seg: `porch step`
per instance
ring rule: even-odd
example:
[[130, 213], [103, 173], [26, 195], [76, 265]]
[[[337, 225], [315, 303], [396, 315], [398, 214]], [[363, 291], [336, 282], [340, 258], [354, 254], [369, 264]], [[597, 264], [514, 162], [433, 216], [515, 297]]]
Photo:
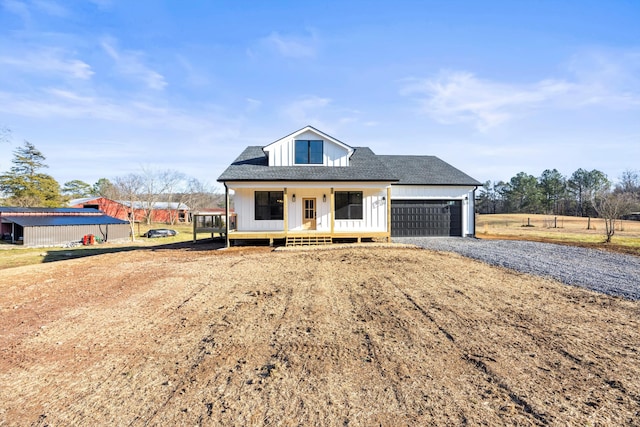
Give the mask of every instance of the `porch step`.
[[307, 236], [287, 236], [286, 241], [286, 246], [311, 246], [332, 244], [332, 240], [331, 236], [325, 235], [309, 235]]

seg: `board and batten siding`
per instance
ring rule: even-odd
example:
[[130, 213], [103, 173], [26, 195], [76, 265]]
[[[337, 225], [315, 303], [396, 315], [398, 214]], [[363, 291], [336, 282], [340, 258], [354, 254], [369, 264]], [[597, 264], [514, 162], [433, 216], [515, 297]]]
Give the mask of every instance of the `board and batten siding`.
[[323, 165], [307, 165], [308, 167], [321, 166], [348, 166], [348, 150], [343, 147], [323, 138], [312, 131], [307, 131], [293, 137], [281, 140], [264, 148], [268, 156], [269, 166], [290, 166], [295, 165], [295, 140], [323, 140]]
[[237, 216], [236, 223], [236, 227], [238, 231], [282, 231], [284, 228], [284, 220], [255, 220], [255, 191], [283, 191], [283, 187], [260, 187], [259, 189], [247, 188], [241, 188], [235, 189], [234, 202], [234, 210]]
[[462, 202], [462, 232], [463, 236], [470, 236], [475, 235], [475, 217], [474, 196], [475, 186], [438, 186], [416, 185], [397, 185], [395, 184], [391, 186], [391, 200], [458, 200]]
[[[327, 232], [331, 231], [331, 220], [333, 216], [331, 209], [331, 187], [336, 191], [363, 191], [363, 220], [334, 220], [334, 233], [346, 232], [387, 232], [387, 187], [379, 184], [362, 184], [365, 188], [346, 183], [339, 185], [327, 183], [327, 187], [317, 187], [310, 183], [293, 183], [287, 187], [287, 211], [288, 231], [303, 231], [303, 198], [314, 198], [316, 202], [316, 230]], [[284, 187], [236, 187], [229, 185], [234, 191], [234, 208], [237, 215], [237, 231], [284, 231], [284, 220], [255, 220], [255, 191], [284, 191]], [[296, 197], [295, 203], [293, 199], [294, 193]]]
[[359, 232], [382, 232], [387, 231], [387, 209], [386, 188], [377, 190], [352, 188], [353, 189], [340, 189], [335, 191], [363, 191], [363, 220], [351, 220], [335, 219], [334, 232], [338, 233], [343, 232], [350, 232], [354, 231]]

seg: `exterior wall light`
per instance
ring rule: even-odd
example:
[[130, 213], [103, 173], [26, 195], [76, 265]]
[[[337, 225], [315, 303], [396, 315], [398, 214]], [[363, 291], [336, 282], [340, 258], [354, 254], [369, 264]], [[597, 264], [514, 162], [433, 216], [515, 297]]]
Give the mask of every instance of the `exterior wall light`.
[[323, 194], [323, 202], [326, 202], [326, 194]]
[[292, 196], [292, 201], [295, 202], [296, 201], [296, 197], [295, 192]]

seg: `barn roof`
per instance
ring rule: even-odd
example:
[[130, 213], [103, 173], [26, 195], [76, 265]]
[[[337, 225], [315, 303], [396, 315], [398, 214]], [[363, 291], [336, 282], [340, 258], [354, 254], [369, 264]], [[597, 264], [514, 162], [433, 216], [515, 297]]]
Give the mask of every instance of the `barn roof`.
[[[153, 202], [151, 205], [153, 209], [163, 210], [167, 209], [172, 210], [187, 210], [191, 209], [184, 203], [172, 202]], [[133, 209], [148, 209], [149, 203], [145, 201], [133, 201]], [[119, 200], [115, 202], [128, 207], [131, 205], [131, 201]]]
[[2, 222], [11, 222], [24, 227], [37, 226], [58, 226], [81, 225], [100, 225], [123, 224], [128, 224], [128, 222], [105, 215], [88, 215], [84, 216], [74, 215], [58, 215], [54, 216], [2, 216]]
[[96, 201], [101, 198], [103, 197], [99, 196], [94, 196], [92, 197], [88, 197], [73, 199], [68, 202], [68, 206], [73, 206], [77, 205], [84, 204], [91, 201]]

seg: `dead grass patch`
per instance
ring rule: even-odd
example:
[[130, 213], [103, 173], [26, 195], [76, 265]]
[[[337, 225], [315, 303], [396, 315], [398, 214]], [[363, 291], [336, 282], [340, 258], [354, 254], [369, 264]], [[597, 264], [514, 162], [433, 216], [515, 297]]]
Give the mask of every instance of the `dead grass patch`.
[[498, 239], [523, 240], [562, 244], [601, 249], [640, 256], [640, 221], [619, 221], [616, 226], [616, 233], [610, 243], [604, 243], [604, 221], [600, 219], [592, 219], [568, 216], [555, 216], [531, 214], [484, 214], [478, 216], [476, 222], [476, 234], [478, 238], [487, 239]]

